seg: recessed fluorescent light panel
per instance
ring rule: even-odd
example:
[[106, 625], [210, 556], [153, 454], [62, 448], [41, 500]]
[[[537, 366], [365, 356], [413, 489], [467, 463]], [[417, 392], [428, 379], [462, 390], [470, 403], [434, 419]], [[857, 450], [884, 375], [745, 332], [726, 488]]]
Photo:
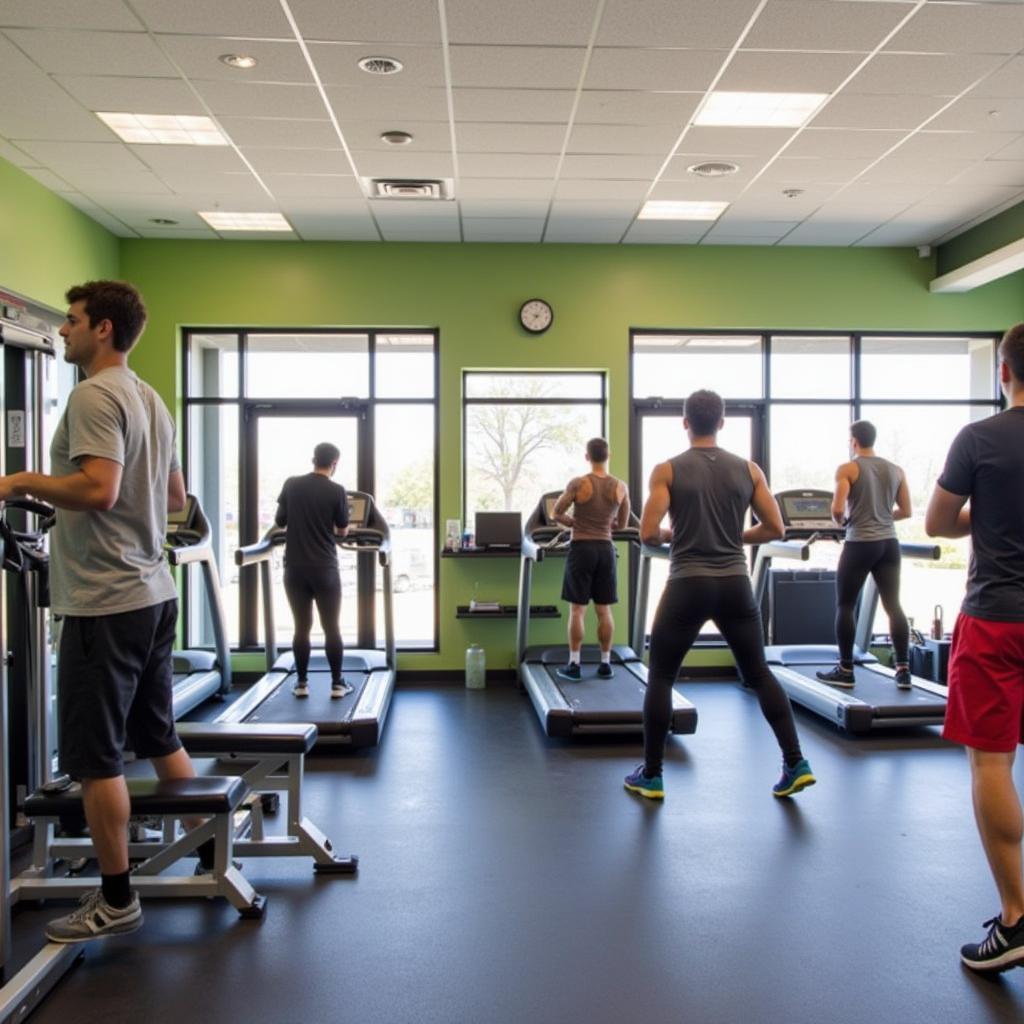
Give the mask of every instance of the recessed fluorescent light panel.
[[711, 93], [693, 123], [700, 126], [747, 126], [798, 127], [804, 125], [829, 94], [807, 93], [744, 92], [716, 91]]
[[151, 115], [117, 112], [111, 113], [97, 112], [97, 116], [125, 142], [139, 144], [165, 144], [211, 146], [229, 146], [229, 142], [210, 118], [203, 116]]
[[220, 231], [292, 231], [291, 224], [279, 213], [256, 213], [216, 211], [204, 212], [200, 211], [199, 215], [214, 229]]
[[717, 219], [730, 204], [726, 202], [648, 200], [638, 215], [639, 220], [671, 220], [712, 221]]

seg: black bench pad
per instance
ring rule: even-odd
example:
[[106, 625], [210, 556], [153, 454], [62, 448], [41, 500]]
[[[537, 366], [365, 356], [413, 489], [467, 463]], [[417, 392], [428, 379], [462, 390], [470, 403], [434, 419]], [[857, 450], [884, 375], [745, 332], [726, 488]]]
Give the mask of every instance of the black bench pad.
[[[205, 776], [188, 779], [162, 780], [150, 778], [127, 779], [132, 815], [202, 815], [231, 813], [244, 800], [250, 788], [241, 778], [226, 776]], [[25, 813], [30, 817], [50, 817], [83, 813], [81, 787], [75, 785], [61, 793], [51, 795], [37, 790], [25, 801]]]
[[314, 747], [318, 733], [317, 726], [311, 723], [279, 724], [217, 723], [196, 722], [192, 723], [177, 723], [177, 733], [185, 749], [192, 755], [233, 753], [246, 754], [307, 754]]

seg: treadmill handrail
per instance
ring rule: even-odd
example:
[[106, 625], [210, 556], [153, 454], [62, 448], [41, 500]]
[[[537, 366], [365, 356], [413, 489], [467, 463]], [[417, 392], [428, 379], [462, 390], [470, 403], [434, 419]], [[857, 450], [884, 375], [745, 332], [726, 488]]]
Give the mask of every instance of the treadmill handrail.
[[924, 543], [905, 542], [901, 541], [899, 545], [901, 554], [906, 557], [936, 561], [940, 560], [942, 555], [941, 546], [932, 544]]
[[272, 527], [260, 540], [248, 545], [241, 546], [235, 550], [235, 562], [238, 567], [257, 564], [270, 558], [273, 548], [281, 545], [285, 542], [286, 534], [284, 528]]

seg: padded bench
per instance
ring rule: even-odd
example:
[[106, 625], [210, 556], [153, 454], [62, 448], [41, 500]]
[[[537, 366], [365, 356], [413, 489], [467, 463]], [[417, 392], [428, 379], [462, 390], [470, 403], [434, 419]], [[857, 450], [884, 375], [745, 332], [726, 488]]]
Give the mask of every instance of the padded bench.
[[[185, 817], [229, 814], [239, 806], [248, 794], [249, 788], [241, 778], [226, 776], [208, 776], [189, 779], [160, 780], [153, 778], [135, 778], [127, 781], [132, 816], [162, 816]], [[83, 812], [81, 786], [76, 783], [67, 789], [56, 793], [37, 791], [26, 799], [24, 809], [27, 816], [33, 818], [82, 816]]]

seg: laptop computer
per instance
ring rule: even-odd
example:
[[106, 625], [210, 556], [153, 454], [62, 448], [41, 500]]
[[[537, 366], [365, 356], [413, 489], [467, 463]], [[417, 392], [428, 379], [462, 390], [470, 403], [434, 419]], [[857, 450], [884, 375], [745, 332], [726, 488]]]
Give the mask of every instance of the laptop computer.
[[517, 511], [480, 511], [475, 514], [475, 534], [474, 541], [476, 547], [493, 550], [517, 550], [521, 547], [522, 529], [521, 513]]

